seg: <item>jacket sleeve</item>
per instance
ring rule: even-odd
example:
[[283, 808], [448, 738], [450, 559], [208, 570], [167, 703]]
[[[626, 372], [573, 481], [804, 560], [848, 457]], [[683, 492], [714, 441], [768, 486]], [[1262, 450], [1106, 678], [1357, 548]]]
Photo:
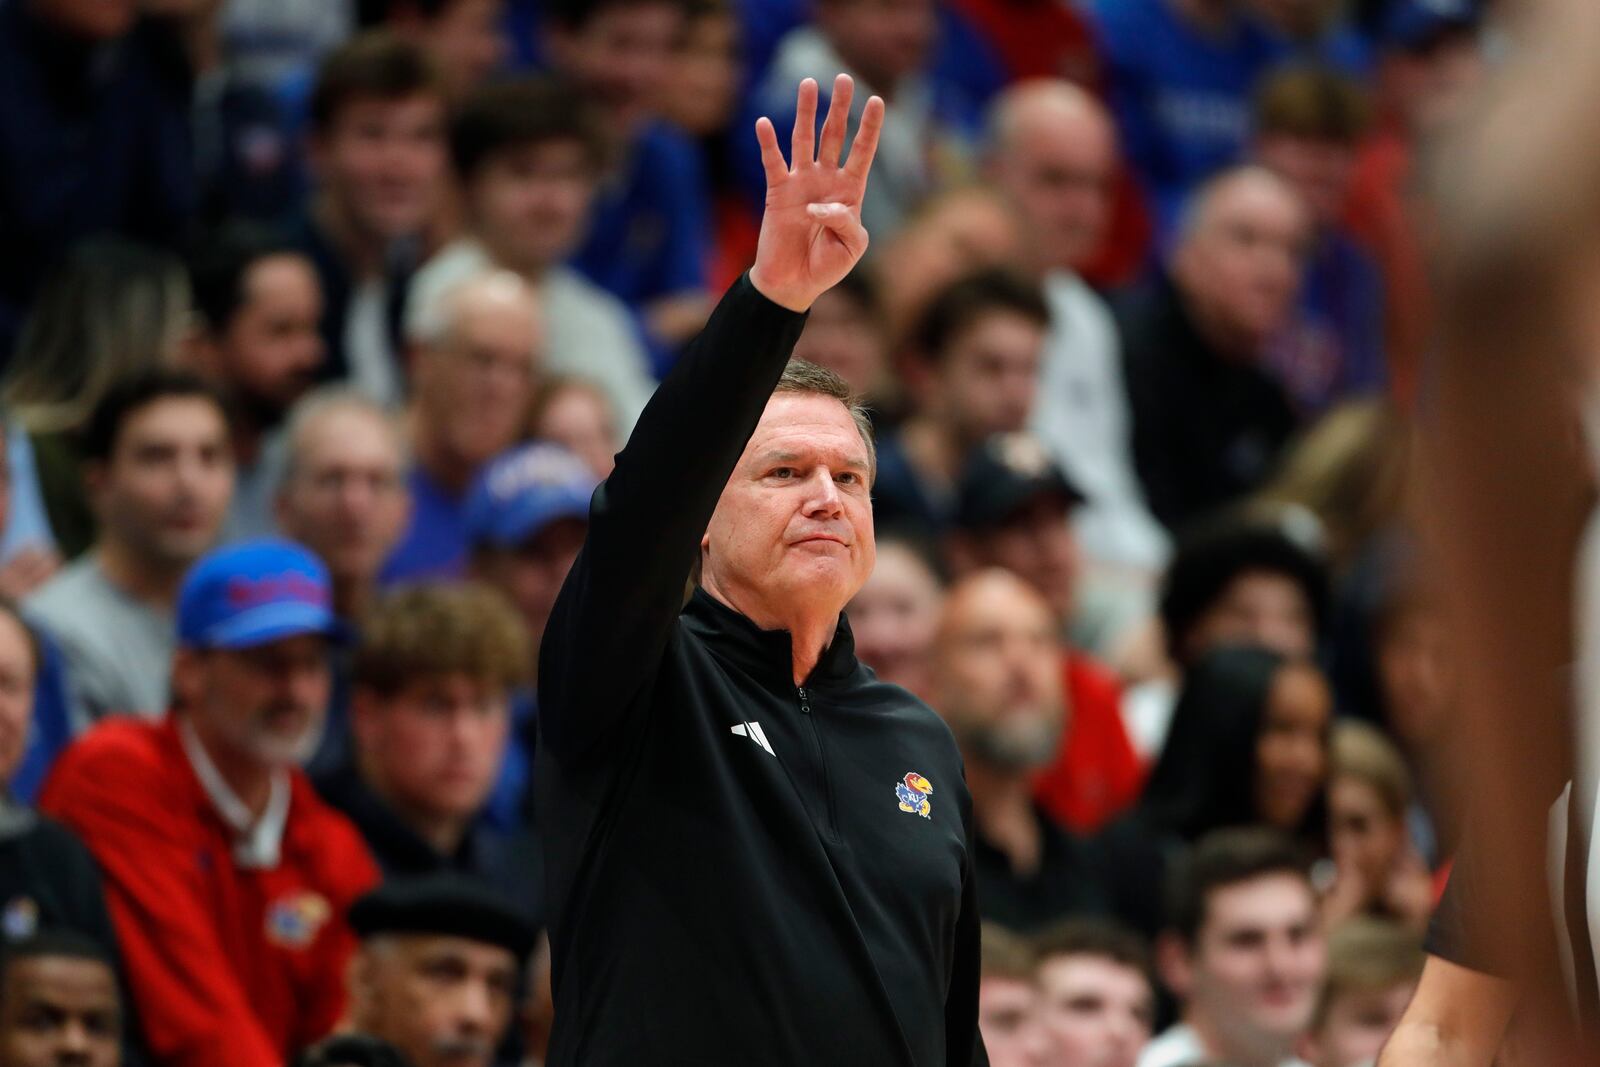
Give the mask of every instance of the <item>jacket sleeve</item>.
[[146, 1043], [154, 1060], [168, 1067], [281, 1067], [282, 1055], [257, 1021], [247, 995], [227, 965], [228, 954], [209, 916], [212, 909], [193, 850], [185, 847], [157, 796], [133, 799], [140, 791], [112, 761], [75, 759], [70, 751], [46, 786], [40, 806], [77, 833], [88, 846], [103, 875], [105, 892]]
[[977, 903], [976, 876], [972, 863], [975, 847], [970, 796], [964, 798], [963, 811], [967, 842], [961, 908], [955, 933], [955, 950], [951, 981], [946, 1000], [945, 1014], [947, 1062], [950, 1067], [988, 1067], [989, 1061], [978, 1025], [978, 997], [981, 974], [981, 921]]
[[683, 598], [701, 539], [720, 496], [788, 360], [806, 317], [773, 304], [753, 288], [746, 274], [733, 285], [646, 406], [612, 473], [592, 498], [587, 539], [559, 595], [542, 642], [539, 677], [540, 737], [557, 759], [576, 758], [612, 728], [659, 663]]

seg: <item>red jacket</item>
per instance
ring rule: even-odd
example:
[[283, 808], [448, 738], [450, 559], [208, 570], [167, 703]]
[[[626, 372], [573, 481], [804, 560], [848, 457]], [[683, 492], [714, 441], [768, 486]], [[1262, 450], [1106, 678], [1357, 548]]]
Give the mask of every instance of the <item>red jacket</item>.
[[1055, 760], [1036, 778], [1036, 800], [1058, 823], [1076, 834], [1091, 834], [1134, 803], [1142, 788], [1146, 769], [1130, 743], [1121, 716], [1120, 688], [1112, 673], [1089, 658], [1071, 651], [1063, 656], [1063, 682], [1067, 698], [1069, 722]]
[[292, 1052], [328, 1033], [343, 1013], [346, 964], [355, 944], [344, 917], [352, 901], [378, 881], [378, 872], [361, 838], [346, 818], [319, 801], [302, 772], [294, 771], [279, 863], [272, 869], [239, 869], [232, 857], [233, 832], [218, 814], [191, 767], [174, 724], [114, 719], [95, 728], [63, 754], [41, 794], [40, 808], [75, 830], [96, 857], [143, 1029], [154, 1059], [168, 1067], [280, 1067]]

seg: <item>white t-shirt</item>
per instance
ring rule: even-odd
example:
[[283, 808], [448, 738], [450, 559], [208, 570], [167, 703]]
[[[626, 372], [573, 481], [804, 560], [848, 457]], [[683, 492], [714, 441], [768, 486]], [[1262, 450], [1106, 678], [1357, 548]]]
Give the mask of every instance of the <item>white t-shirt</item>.
[[[1175, 1025], [1154, 1039], [1142, 1052], [1137, 1062], [1137, 1067], [1199, 1067], [1214, 1061], [1194, 1030], [1187, 1025], [1179, 1023]], [[1281, 1062], [1280, 1067], [1311, 1067], [1296, 1057], [1291, 1057]]]

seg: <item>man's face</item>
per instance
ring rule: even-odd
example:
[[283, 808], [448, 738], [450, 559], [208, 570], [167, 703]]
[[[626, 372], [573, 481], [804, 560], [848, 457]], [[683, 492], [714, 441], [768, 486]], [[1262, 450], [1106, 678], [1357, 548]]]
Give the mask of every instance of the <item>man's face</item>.
[[916, 555], [902, 545], [892, 544], [881, 548], [873, 572], [847, 609], [858, 657], [875, 671], [881, 680], [904, 686], [925, 699], [931, 697], [931, 665], [933, 645], [940, 610], [941, 592], [936, 578]]
[[1398, 1024], [1416, 989], [1416, 982], [1405, 981], [1378, 991], [1352, 991], [1336, 996], [1329, 1005], [1323, 1025], [1312, 1037], [1310, 1061], [1315, 1067], [1356, 1067], [1375, 1058]]
[[947, 599], [935, 649], [935, 705], [971, 756], [1007, 770], [1022, 770], [1045, 764], [1055, 755], [1065, 718], [1058, 642], [1054, 618], [1043, 600], [1014, 575], [989, 570], [960, 582]]
[[37, 956], [11, 961], [0, 981], [0, 1064], [4, 1067], [117, 1067], [121, 1062], [122, 1011], [115, 979], [110, 967], [100, 961], [61, 956]]
[[22, 759], [26, 749], [32, 716], [36, 667], [33, 650], [21, 623], [9, 613], [0, 612], [0, 789], [11, 779]]
[[1325, 943], [1320, 929], [1313, 892], [1305, 879], [1288, 874], [1273, 874], [1212, 890], [1206, 903], [1206, 914], [1191, 956], [1190, 1011], [1203, 1017], [1207, 1027], [1224, 1035], [1229, 1058], [1233, 1050], [1289, 1049], [1309, 1024], [1325, 965]]
[[192, 707], [197, 729], [238, 755], [265, 766], [295, 766], [310, 757], [320, 739], [329, 699], [331, 682], [327, 639], [319, 635], [298, 635], [239, 650], [181, 650], [175, 662], [174, 689], [188, 707]]
[[773, 395], [720, 498], [702, 542], [705, 585], [743, 613], [759, 621], [791, 618], [803, 606], [823, 612], [841, 610], [865, 583], [876, 557], [869, 484], [871, 474], [866, 446], [846, 406], [837, 399], [816, 394], [784, 393]]
[[882, 327], [853, 295], [837, 287], [822, 294], [812, 306], [802, 334], [793, 351], [793, 356], [827, 368], [846, 380], [855, 392], [866, 393], [878, 386], [886, 360], [886, 344]]
[[1046, 600], [1059, 620], [1071, 619], [1075, 611], [1078, 577], [1081, 570], [1081, 554], [1070, 520], [1071, 503], [1059, 495], [1041, 494], [1020, 508], [999, 525], [970, 535], [980, 562], [985, 565], [1001, 567], [1029, 581]]
[[548, 36], [553, 61], [562, 72], [576, 81], [606, 116], [613, 136], [625, 139], [656, 111], [657, 101], [672, 70], [673, 56], [682, 27], [682, 15], [678, 4], [664, 0], [637, 0], [605, 6], [574, 32], [553, 26]]
[[418, 411], [430, 424], [429, 430], [458, 461], [477, 467], [514, 445], [523, 431], [543, 342], [542, 326], [532, 305], [497, 300], [478, 302], [459, 311], [455, 327], [439, 346], [426, 348], [419, 354]]
[[889, 92], [902, 79], [923, 69], [928, 62], [937, 32], [937, 17], [933, 0], [824, 0], [818, 7], [816, 18], [824, 34], [839, 52], [847, 66], [859, 70], [867, 85], [876, 91]]
[[739, 103], [743, 68], [739, 23], [732, 12], [724, 10], [698, 13], [686, 29], [673, 57], [672, 72], [664, 87], [663, 110], [665, 117], [693, 136], [709, 136], [725, 128]]
[[1030, 239], [1035, 243], [1037, 261], [1046, 268], [1077, 269], [1097, 250], [1109, 224], [1117, 145], [1111, 124], [1104, 117], [1085, 110], [1074, 114], [1041, 114], [1033, 121], [1022, 123], [995, 160], [994, 177], [1000, 188], [1008, 195], [1026, 221]]
[[1030, 982], [1015, 978], [988, 976], [981, 980], [979, 994], [979, 1026], [991, 1067], [1045, 1067], [1053, 1063], [1051, 1040], [1039, 1017], [1039, 992]]
[[459, 97], [487, 82], [504, 61], [510, 46], [503, 29], [503, 0], [455, 0], [444, 5], [441, 13], [426, 24], [424, 45], [436, 60], [453, 96]]
[[486, 680], [459, 673], [412, 678], [391, 696], [358, 691], [352, 723], [362, 770], [374, 778], [378, 791], [403, 809], [441, 818], [469, 819], [480, 811], [495, 781], [504, 752], [509, 725], [508, 696], [503, 688]]
[[335, 579], [362, 582], [373, 580], [404, 530], [409, 513], [409, 501], [403, 478], [402, 459], [393, 431], [367, 411], [334, 411], [306, 426], [297, 443], [293, 470], [281, 490], [277, 520], [285, 534], [309, 547], [324, 561]]
[[486, 549], [474, 558], [474, 566], [481, 580], [504, 591], [521, 614], [527, 629], [531, 648], [537, 652], [556, 599], [588, 532], [586, 519], [568, 518], [553, 521], [520, 545], [509, 549]]
[[276, 254], [257, 261], [248, 270], [243, 280], [244, 299], [220, 338], [221, 369], [234, 389], [253, 406], [272, 416], [280, 416], [313, 384], [324, 355], [324, 346], [319, 330], [322, 300], [318, 278], [310, 261], [297, 254]]
[[543, 406], [533, 436], [562, 446], [582, 460], [598, 480], [606, 478], [614, 467], [616, 454], [621, 448], [614, 416], [607, 396], [587, 382], [570, 381], [558, 387], [558, 391]]
[[536, 274], [563, 260], [579, 242], [595, 188], [594, 164], [584, 145], [575, 141], [551, 141], [510, 147], [487, 158], [469, 183], [469, 199], [477, 231], [496, 253], [497, 262], [525, 274]]
[[1291, 183], [1308, 207], [1317, 224], [1322, 227], [1335, 227], [1342, 218], [1356, 164], [1356, 154], [1353, 146], [1335, 141], [1284, 135], [1272, 135], [1258, 140], [1255, 150], [1257, 160]]
[[1321, 674], [1313, 667], [1299, 664], [1281, 669], [1272, 681], [1257, 742], [1256, 809], [1266, 823], [1289, 832], [1298, 831], [1325, 784], [1328, 765], [1328, 729], [1333, 707], [1331, 692]]
[[1216, 601], [1193, 626], [1185, 642], [1184, 653], [1190, 663], [1216, 647], [1235, 644], [1255, 644], [1290, 658], [1308, 659], [1315, 651], [1315, 632], [1312, 607], [1300, 585], [1287, 575], [1274, 571], [1248, 570], [1234, 578]]
[[363, 948], [357, 966], [356, 1021], [363, 1031], [397, 1046], [415, 1067], [488, 1067], [511, 1022], [518, 963], [507, 949], [452, 936], [386, 936]]
[[1154, 1019], [1154, 996], [1149, 979], [1138, 969], [1102, 956], [1076, 955], [1051, 957], [1040, 965], [1039, 977], [1042, 990], [1044, 1023], [1056, 1039], [1061, 1055], [1056, 1067], [1133, 1067], [1151, 1036]]
[[1413, 133], [1425, 136], [1440, 130], [1452, 123], [1470, 101], [1474, 91], [1484, 78], [1486, 66], [1472, 30], [1459, 28], [1445, 31], [1413, 49], [1392, 51], [1384, 57], [1379, 71], [1384, 94], [1402, 116]]
[[940, 358], [938, 374], [938, 406], [963, 441], [974, 444], [994, 434], [1023, 430], [1034, 405], [1045, 333], [1043, 324], [1009, 310], [996, 309], [982, 314], [949, 339]]
[[1294, 192], [1279, 180], [1263, 174], [1252, 173], [1235, 178], [1212, 193], [1193, 229], [1181, 242], [1175, 260], [1175, 277], [1195, 315], [1225, 332], [1231, 343], [1248, 349], [1238, 355], [1251, 355], [1286, 323], [1298, 294], [1310, 232], [1310, 217]]
[[131, 29], [138, 13], [138, 5], [132, 0], [33, 0], [31, 5], [41, 16], [67, 33], [77, 37], [93, 40], [108, 40], [122, 36]]
[[107, 462], [90, 469], [89, 482], [103, 536], [121, 541], [136, 558], [164, 568], [188, 566], [215, 542], [228, 508], [234, 484], [234, 464], [225, 420], [215, 402], [203, 397], [163, 397], [127, 414]]
[[334, 117], [329, 128], [313, 141], [312, 162], [325, 188], [361, 233], [369, 239], [392, 240], [422, 235], [440, 207], [445, 190], [444, 102], [428, 94], [394, 99], [358, 98], [346, 103]]

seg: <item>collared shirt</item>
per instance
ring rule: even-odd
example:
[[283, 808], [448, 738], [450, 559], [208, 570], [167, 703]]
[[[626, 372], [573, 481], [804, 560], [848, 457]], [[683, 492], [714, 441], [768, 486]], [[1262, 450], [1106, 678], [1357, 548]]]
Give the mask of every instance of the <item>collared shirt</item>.
[[188, 720], [179, 720], [178, 730], [184, 751], [205, 793], [222, 818], [238, 835], [233, 851], [236, 863], [244, 869], [272, 869], [279, 864], [283, 835], [288, 820], [290, 792], [287, 774], [281, 770], [274, 771], [267, 805], [258, 819], [228, 784], [207, 753]]

